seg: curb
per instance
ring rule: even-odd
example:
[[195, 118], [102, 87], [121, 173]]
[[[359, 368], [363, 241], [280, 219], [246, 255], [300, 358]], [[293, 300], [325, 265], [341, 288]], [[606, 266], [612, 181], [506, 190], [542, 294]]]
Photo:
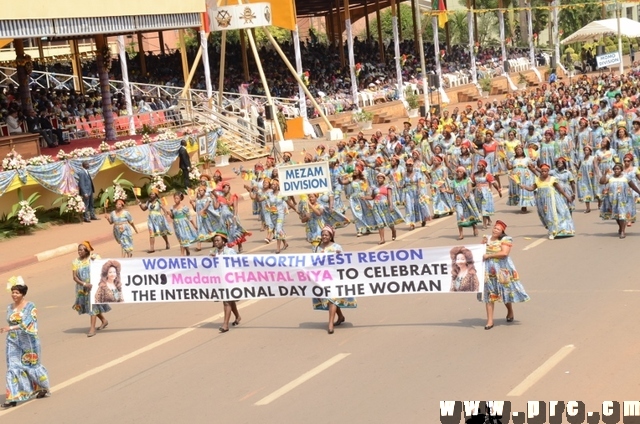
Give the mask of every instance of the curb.
[[[56, 258], [77, 251], [78, 243], [71, 243], [52, 249], [37, 253], [32, 256], [16, 260], [12, 262], [2, 264], [0, 267], [0, 273], [3, 273], [37, 263]], [[113, 240], [113, 233], [109, 233], [98, 237], [91, 240], [92, 245], [99, 245]], [[144, 231], [148, 230], [148, 224], [146, 221], [136, 225], [138, 231]]]
[[[71, 243], [52, 249], [37, 253], [32, 256], [14, 260], [14, 261], [0, 265], [0, 273], [8, 272], [20, 268], [59, 257], [76, 251], [79, 243]], [[110, 233], [97, 237], [91, 240], [92, 245], [99, 245], [113, 240], [113, 234], [110, 231]], [[148, 230], [148, 223], [146, 221], [136, 225], [138, 231], [144, 231]], [[245, 192], [238, 196], [244, 200], [249, 199], [249, 192]]]

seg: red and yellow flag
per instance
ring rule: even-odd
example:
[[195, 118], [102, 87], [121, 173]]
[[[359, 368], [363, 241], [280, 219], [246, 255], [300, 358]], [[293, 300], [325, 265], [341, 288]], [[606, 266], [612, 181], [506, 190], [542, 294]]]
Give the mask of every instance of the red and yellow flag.
[[446, 7], [445, 0], [434, 0], [432, 3], [433, 7], [433, 11], [437, 13], [438, 17], [438, 26], [443, 29], [448, 21], [448, 15]]

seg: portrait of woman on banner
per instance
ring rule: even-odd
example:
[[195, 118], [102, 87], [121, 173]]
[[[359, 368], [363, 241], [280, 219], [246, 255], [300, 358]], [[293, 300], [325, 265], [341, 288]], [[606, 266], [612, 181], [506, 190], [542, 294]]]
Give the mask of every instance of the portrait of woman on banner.
[[452, 261], [451, 272], [452, 277], [451, 292], [477, 292], [479, 289], [479, 282], [475, 266], [472, 252], [467, 248], [463, 246], [456, 246], [450, 250], [450, 256]]
[[100, 281], [95, 295], [95, 299], [94, 303], [98, 304], [109, 303], [118, 303], [124, 301], [122, 293], [121, 280], [120, 274], [121, 270], [121, 265], [118, 261], [110, 260], [105, 263], [102, 267], [100, 275]]

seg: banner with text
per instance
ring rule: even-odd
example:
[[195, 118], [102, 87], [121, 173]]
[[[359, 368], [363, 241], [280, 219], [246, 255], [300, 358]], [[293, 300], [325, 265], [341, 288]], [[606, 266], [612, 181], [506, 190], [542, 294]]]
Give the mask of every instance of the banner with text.
[[598, 69], [605, 67], [611, 66], [620, 63], [620, 57], [619, 52], [614, 52], [607, 54], [596, 56], [597, 66]]
[[110, 303], [133, 303], [191, 301], [215, 301], [291, 297], [324, 298], [456, 292], [482, 292], [484, 283], [483, 245], [463, 246], [322, 254], [239, 255], [112, 259], [95, 260], [91, 266], [91, 302], [95, 304]]
[[317, 162], [283, 166], [279, 168], [280, 189], [283, 196], [287, 196], [299, 194], [319, 193], [323, 193], [331, 190], [331, 180], [328, 161]]

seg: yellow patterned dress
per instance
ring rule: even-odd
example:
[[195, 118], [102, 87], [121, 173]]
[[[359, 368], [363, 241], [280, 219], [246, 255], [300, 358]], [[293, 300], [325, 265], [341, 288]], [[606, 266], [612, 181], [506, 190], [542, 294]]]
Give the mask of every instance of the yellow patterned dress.
[[[357, 308], [357, 301], [355, 297], [348, 297], [344, 298], [312, 298], [313, 310], [329, 310], [329, 303], [332, 303], [341, 308]], [[313, 246], [313, 253], [319, 253], [332, 254], [341, 253], [342, 249], [340, 245], [336, 243], [333, 243], [327, 247]]]

